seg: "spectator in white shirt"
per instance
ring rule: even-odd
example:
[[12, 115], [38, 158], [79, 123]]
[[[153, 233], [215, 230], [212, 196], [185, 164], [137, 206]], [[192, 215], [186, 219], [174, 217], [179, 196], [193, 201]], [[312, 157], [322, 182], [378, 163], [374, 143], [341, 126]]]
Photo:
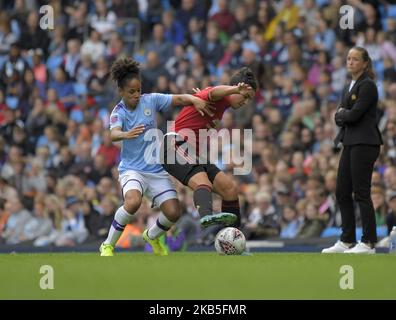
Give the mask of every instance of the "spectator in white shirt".
[[101, 40], [101, 34], [95, 29], [91, 29], [89, 39], [84, 42], [81, 48], [81, 55], [84, 56], [86, 55], [90, 57], [93, 63], [96, 63], [97, 60], [105, 54], [106, 47], [105, 45]]

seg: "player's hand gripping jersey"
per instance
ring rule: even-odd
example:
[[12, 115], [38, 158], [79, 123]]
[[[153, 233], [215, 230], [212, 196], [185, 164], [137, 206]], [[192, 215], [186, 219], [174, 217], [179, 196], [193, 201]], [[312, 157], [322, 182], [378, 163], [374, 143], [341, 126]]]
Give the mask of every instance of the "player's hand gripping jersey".
[[[208, 115], [201, 116], [193, 106], [188, 106], [184, 107], [177, 117], [175, 121], [175, 132], [180, 134], [183, 138], [187, 138], [183, 133], [182, 129], [188, 129], [193, 130], [195, 134], [196, 144], [196, 150], [199, 151], [199, 129], [219, 129], [222, 117], [226, 109], [230, 107], [230, 99], [228, 95], [222, 99], [213, 103], [215, 109], [213, 117]], [[209, 94], [213, 87], [208, 87], [194, 94], [196, 96], [206, 101], [210, 101]]]

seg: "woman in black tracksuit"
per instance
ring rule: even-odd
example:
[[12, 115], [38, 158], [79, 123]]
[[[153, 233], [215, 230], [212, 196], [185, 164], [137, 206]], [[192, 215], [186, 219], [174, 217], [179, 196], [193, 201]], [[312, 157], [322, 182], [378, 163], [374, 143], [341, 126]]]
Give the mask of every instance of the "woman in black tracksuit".
[[[342, 232], [341, 239], [333, 246], [322, 251], [326, 253], [375, 253], [375, 244], [377, 240], [375, 215], [371, 197], [371, 179], [375, 162], [379, 156], [382, 139], [377, 123], [377, 114], [378, 92], [374, 79], [371, 60], [366, 49], [359, 47], [354, 47], [349, 51], [347, 59], [347, 68], [352, 77], [352, 81], [345, 87], [342, 97], [342, 102], [335, 115], [335, 122], [341, 128], [335, 140], [336, 146], [341, 142], [343, 146], [337, 177], [336, 196], [341, 212], [342, 222]], [[363, 231], [361, 242], [355, 245], [356, 241], [356, 227], [353, 200], [357, 202], [360, 211]]]

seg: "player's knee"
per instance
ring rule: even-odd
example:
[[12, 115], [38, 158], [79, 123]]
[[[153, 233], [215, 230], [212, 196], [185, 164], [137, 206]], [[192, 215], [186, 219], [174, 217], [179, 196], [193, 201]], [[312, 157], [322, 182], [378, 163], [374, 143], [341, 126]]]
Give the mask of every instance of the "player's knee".
[[141, 204], [142, 200], [141, 197], [133, 194], [128, 194], [128, 192], [125, 196], [124, 207], [126, 211], [130, 214], [134, 214], [139, 208]]
[[233, 200], [237, 200], [238, 198], [238, 190], [237, 185], [233, 182], [229, 182], [231, 183], [227, 183], [227, 184], [223, 189], [222, 196], [224, 200], [232, 201]]
[[195, 190], [199, 187], [197, 186], [203, 185], [210, 186], [208, 187], [212, 188], [212, 183], [210, 182], [208, 177], [206, 173], [202, 172], [200, 172], [191, 177], [188, 183], [188, 186], [194, 190]]
[[176, 206], [167, 210], [167, 218], [172, 222], [177, 222], [181, 215], [181, 210], [180, 206]]

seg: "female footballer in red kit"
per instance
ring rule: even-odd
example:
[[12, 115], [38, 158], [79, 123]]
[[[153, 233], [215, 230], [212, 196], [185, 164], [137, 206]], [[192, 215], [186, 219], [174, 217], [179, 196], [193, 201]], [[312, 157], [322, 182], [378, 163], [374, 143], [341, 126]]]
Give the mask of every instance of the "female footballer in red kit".
[[[220, 122], [226, 109], [230, 108], [237, 109], [246, 105], [248, 101], [254, 97], [258, 85], [252, 71], [248, 68], [244, 67], [235, 72], [231, 77], [229, 85], [221, 85], [213, 87], [208, 87], [202, 90], [196, 90], [195, 95], [204, 100], [212, 102], [215, 108], [212, 115], [207, 114], [203, 115], [196, 111], [193, 106], [185, 106], [175, 120], [174, 128], [165, 135], [163, 146], [163, 155], [162, 164], [165, 170], [179, 181], [193, 190], [193, 197], [194, 203], [201, 217], [201, 225], [205, 227], [217, 224], [240, 227], [240, 211], [237, 187], [229, 177], [216, 166], [208, 161], [202, 161], [202, 153], [199, 149], [200, 143], [198, 130], [216, 128], [216, 124]], [[213, 214], [212, 203], [212, 191], [220, 195], [222, 199], [222, 212], [218, 214]], [[187, 136], [184, 132], [193, 132], [195, 136]], [[194, 148], [193, 156], [187, 151]], [[167, 157], [173, 153], [176, 157]]]

